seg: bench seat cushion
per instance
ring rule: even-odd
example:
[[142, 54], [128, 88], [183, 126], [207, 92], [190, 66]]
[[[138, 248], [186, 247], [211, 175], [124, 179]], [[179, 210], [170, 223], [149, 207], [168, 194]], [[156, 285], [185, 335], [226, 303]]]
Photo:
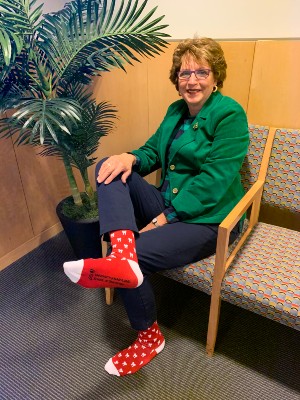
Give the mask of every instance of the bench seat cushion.
[[[300, 232], [260, 222], [255, 227], [228, 269], [223, 280], [221, 294], [222, 299], [229, 302], [294, 328], [300, 330], [300, 258], [299, 254]], [[164, 275], [209, 294], [211, 294], [213, 272], [215, 256], [211, 256], [196, 263], [172, 270], [164, 271]]]
[[215, 255], [213, 255], [200, 261], [181, 267], [163, 271], [161, 274], [170, 278], [174, 280], [182, 283], [204, 292], [211, 295], [212, 283], [212, 279], [215, 259]]
[[258, 223], [241, 250], [237, 255], [233, 263], [229, 268], [223, 281], [221, 293], [221, 298], [227, 301], [294, 328], [300, 330], [300, 257], [299, 252], [300, 232], [264, 223]]

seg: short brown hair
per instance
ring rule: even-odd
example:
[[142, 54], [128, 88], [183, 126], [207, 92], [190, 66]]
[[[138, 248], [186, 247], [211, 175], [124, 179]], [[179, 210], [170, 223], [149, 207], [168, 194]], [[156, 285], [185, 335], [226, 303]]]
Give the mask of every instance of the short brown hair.
[[170, 79], [178, 91], [178, 78], [177, 74], [181, 67], [183, 56], [192, 56], [196, 61], [201, 62], [205, 61], [211, 68], [219, 88], [223, 88], [223, 83], [226, 78], [226, 74], [227, 64], [224, 57], [224, 53], [220, 45], [215, 40], [208, 38], [197, 38], [193, 39], [187, 39], [179, 43], [173, 54], [173, 61], [170, 73]]

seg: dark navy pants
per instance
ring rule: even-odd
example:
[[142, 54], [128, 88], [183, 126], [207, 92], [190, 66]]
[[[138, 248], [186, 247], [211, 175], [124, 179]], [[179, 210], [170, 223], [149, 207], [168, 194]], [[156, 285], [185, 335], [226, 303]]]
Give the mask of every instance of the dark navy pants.
[[[218, 224], [192, 224], [181, 222], [166, 225], [138, 234], [139, 230], [165, 209], [164, 202], [159, 190], [147, 182], [138, 173], [134, 172], [128, 177], [126, 185], [121, 181], [120, 176], [107, 185], [97, 183], [98, 202], [100, 222], [100, 235], [105, 234], [113, 230], [124, 229], [130, 229], [136, 233], [136, 247], [139, 265], [144, 276], [142, 285], [134, 289], [117, 289], [122, 299], [132, 327], [137, 330], [144, 330], [151, 326], [157, 318], [156, 313], [155, 297], [148, 276], [153, 273], [182, 266], [199, 260], [215, 253], [216, 247]], [[233, 231], [230, 238], [231, 243], [236, 237], [239, 230], [237, 226]], [[101, 166], [105, 159], [98, 163], [96, 170], [96, 177]]]

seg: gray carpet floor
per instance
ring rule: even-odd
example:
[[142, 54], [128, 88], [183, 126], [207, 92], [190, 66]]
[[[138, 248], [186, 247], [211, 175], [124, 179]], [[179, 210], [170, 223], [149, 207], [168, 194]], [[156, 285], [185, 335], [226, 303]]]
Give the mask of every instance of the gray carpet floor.
[[205, 355], [205, 343], [209, 306], [209, 296], [161, 276], [153, 276], [152, 280], [157, 298], [159, 322], [166, 339], [166, 347], [151, 363], [134, 375], [120, 378], [108, 375], [103, 368], [107, 360], [119, 350], [128, 346], [135, 338], [135, 334], [130, 327], [120, 299], [116, 298], [112, 306], [105, 305], [104, 291], [99, 289], [88, 290], [71, 283], [63, 274], [62, 263], [75, 258], [64, 233], [61, 233], [7, 268], [0, 273], [0, 400], [9, 400], [187, 400], [236, 399], [291, 400], [300, 400], [300, 336], [299, 332], [224, 302], [221, 311], [221, 321], [216, 352], [212, 359]]

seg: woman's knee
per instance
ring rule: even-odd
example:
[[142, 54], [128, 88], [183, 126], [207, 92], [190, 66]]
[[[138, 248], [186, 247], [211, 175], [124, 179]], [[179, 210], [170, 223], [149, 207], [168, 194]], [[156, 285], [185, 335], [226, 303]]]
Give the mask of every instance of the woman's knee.
[[96, 164], [95, 173], [95, 177], [97, 178], [99, 171], [102, 165], [108, 158], [109, 157], [106, 157], [102, 159]]

